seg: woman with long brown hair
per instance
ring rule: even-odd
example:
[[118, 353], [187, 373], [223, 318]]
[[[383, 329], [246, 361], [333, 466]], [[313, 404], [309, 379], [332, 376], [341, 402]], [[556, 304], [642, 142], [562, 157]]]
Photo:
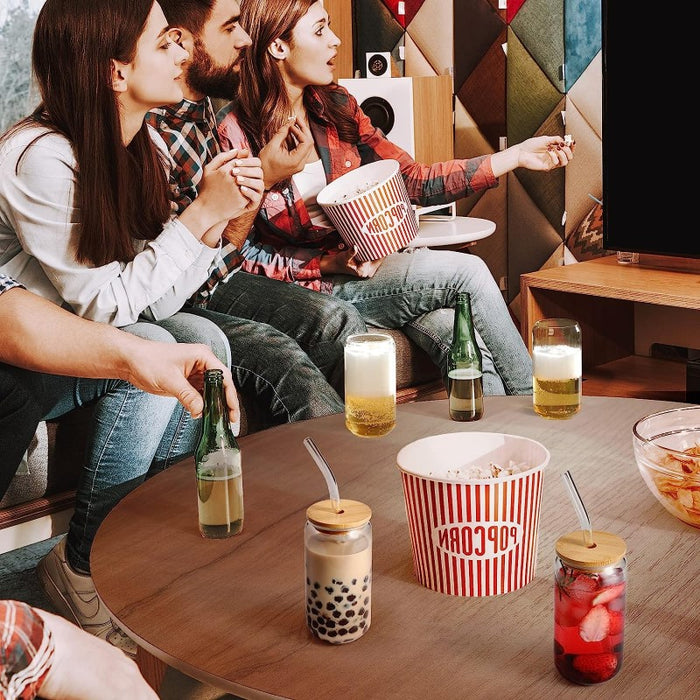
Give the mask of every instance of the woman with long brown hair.
[[[208, 343], [223, 362], [230, 366], [229, 342], [219, 328], [208, 319], [179, 311], [186, 299], [201, 285], [220, 246], [221, 233], [229, 219], [258, 206], [263, 188], [260, 160], [235, 151], [219, 155], [207, 167], [199, 198], [175, 219], [170, 212], [167, 148], [143, 121], [148, 108], [182, 99], [181, 66], [186, 56], [157, 2], [150, 0], [47, 0], [37, 17], [33, 44], [33, 66], [41, 97], [40, 107], [0, 138], [0, 271], [34, 292], [89, 319], [106, 322], [154, 340]], [[146, 394], [125, 381], [72, 379], [1, 366], [0, 371], [17, 387], [16, 396], [27, 396], [35, 421], [60, 416], [80, 405], [94, 405], [94, 417], [80, 475], [75, 510], [67, 535], [38, 566], [39, 577], [55, 609], [87, 630], [134, 654], [136, 645], [114, 626], [107, 610], [100, 603], [90, 576], [90, 548], [99, 524], [112, 507], [147, 476], [192, 453], [200, 428], [173, 398]], [[16, 439], [2, 430], [0, 444]]]
[[245, 249], [245, 270], [301, 284], [352, 303], [370, 325], [401, 329], [426, 350], [445, 377], [457, 292], [470, 292], [475, 326], [484, 357], [484, 391], [488, 394], [526, 394], [532, 392], [532, 369], [530, 356], [512, 321], [500, 291], [488, 268], [478, 256], [443, 250], [420, 249], [394, 253], [380, 260], [357, 262], [316, 202], [316, 195], [329, 182], [363, 164], [388, 158], [397, 160], [413, 204], [443, 205], [498, 184], [498, 177], [518, 167], [546, 171], [567, 165], [574, 153], [561, 136], [539, 136], [497, 153], [427, 165], [418, 163], [375, 128], [346, 89], [333, 82], [334, 61], [340, 41], [331, 29], [327, 12], [320, 0], [241, 0], [241, 20], [253, 43], [241, 66], [239, 95], [218, 128], [223, 146], [232, 148], [249, 147], [256, 154], [290, 115], [310, 127], [315, 145], [301, 170], [267, 191]]

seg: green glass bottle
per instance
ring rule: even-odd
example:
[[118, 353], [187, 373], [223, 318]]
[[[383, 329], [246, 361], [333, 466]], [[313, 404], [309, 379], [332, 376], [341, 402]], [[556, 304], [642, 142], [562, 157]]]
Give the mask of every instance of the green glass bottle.
[[195, 452], [199, 524], [200, 534], [206, 538], [225, 538], [242, 532], [244, 518], [241, 453], [230, 426], [224, 391], [222, 370], [205, 370], [204, 405], [201, 436]]
[[470, 297], [468, 293], [458, 293], [454, 319], [453, 339], [448, 358], [448, 390], [450, 419], [457, 421], [473, 421], [481, 419], [483, 411], [482, 355], [476, 341], [471, 312]]

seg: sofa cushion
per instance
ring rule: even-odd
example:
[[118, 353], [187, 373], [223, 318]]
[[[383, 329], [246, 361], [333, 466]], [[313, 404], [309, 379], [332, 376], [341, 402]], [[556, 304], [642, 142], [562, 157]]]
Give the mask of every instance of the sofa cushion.
[[435, 380], [440, 378], [440, 373], [426, 352], [414, 344], [401, 330], [391, 330], [368, 327], [369, 330], [388, 334], [395, 340], [396, 349], [397, 367], [396, 365], [397, 377], [396, 381], [398, 390], [404, 389]]
[[610, 254], [611, 253], [603, 248], [603, 215], [602, 204], [596, 203], [566, 239], [566, 245], [577, 261], [580, 262]]

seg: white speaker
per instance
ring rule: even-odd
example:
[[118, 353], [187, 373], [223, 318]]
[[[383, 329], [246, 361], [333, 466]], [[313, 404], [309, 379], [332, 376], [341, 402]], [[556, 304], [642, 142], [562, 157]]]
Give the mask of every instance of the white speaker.
[[391, 77], [391, 54], [388, 52], [368, 52], [365, 54], [366, 62], [366, 74], [367, 78], [378, 78]]
[[362, 110], [370, 119], [375, 127], [380, 128], [387, 138], [415, 158], [413, 91], [413, 78], [355, 78], [353, 79], [339, 79], [338, 83], [347, 89], [357, 100]]

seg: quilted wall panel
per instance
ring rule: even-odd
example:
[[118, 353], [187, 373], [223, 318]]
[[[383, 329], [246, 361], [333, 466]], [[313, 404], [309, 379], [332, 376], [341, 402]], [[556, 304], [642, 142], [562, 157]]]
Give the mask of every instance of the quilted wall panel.
[[505, 139], [511, 145], [538, 134], [572, 134], [576, 140], [576, 157], [569, 167], [548, 174], [517, 170], [502, 179], [499, 188], [458, 202], [457, 213], [491, 219], [497, 223], [496, 232], [472, 250], [484, 258], [501, 286], [514, 314], [519, 315], [519, 274], [555, 264], [567, 264], [577, 260], [564, 243], [590, 213], [594, 198], [602, 194], [602, 111], [601, 20], [599, 0], [507, 0], [506, 8], [499, 8], [499, 0], [354, 0], [356, 69], [362, 68], [365, 47], [386, 37], [384, 47], [371, 46], [370, 50], [391, 51], [396, 60], [395, 75], [416, 76], [450, 73], [454, 80], [455, 108], [455, 156], [468, 157], [497, 151]]

